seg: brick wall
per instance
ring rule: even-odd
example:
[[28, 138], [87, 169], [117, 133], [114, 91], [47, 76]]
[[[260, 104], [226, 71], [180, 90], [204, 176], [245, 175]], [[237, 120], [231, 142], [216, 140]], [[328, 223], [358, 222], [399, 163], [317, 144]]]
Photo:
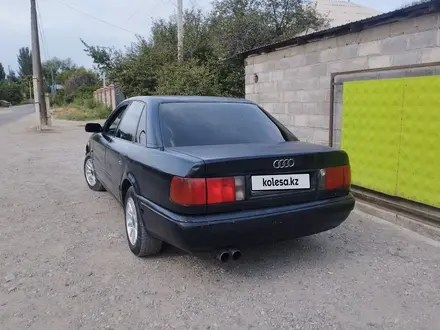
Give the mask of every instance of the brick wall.
[[[330, 97], [330, 74], [336, 72], [372, 69], [440, 61], [440, 14], [434, 14], [410, 19], [400, 22], [369, 29], [360, 32], [310, 43], [303, 46], [290, 47], [266, 54], [249, 57], [246, 61], [246, 97], [262, 106], [280, 120], [302, 140], [327, 145], [328, 141]], [[253, 81], [255, 73], [258, 77], [258, 82]]]

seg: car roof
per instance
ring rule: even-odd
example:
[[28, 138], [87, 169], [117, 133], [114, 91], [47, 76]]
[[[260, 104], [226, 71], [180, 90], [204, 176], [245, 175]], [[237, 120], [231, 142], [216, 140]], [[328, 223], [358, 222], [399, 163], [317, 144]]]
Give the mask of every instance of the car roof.
[[204, 102], [225, 103], [253, 103], [247, 99], [241, 98], [222, 97], [208, 96], [136, 96], [128, 99], [126, 101], [138, 100], [140, 101], [156, 103], [184, 102]]

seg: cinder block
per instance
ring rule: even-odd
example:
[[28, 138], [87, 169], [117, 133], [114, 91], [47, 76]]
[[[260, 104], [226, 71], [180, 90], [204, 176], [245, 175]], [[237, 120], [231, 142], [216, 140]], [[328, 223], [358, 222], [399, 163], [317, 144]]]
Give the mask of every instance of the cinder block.
[[291, 118], [293, 118], [292, 122], [295, 126], [302, 127], [308, 127], [308, 117], [310, 116], [303, 114], [299, 115], [295, 115]]
[[259, 54], [261, 55], [257, 55], [253, 57], [254, 61], [254, 65], [261, 64], [268, 61], [268, 54]]
[[430, 30], [416, 33], [408, 36], [408, 50], [412, 50], [437, 46], [437, 39], [438, 29], [434, 29], [436, 30]]
[[392, 56], [390, 55], [381, 55], [377, 56], [369, 56], [368, 59], [368, 67], [371, 69], [388, 67], [391, 66], [392, 58]]
[[304, 102], [303, 105], [303, 113], [309, 115], [319, 114], [322, 113], [320, 105], [322, 103], [318, 102]]
[[301, 95], [301, 101], [304, 102], [317, 102], [325, 100], [325, 95], [323, 99], [323, 94], [321, 90], [309, 90], [307, 91], [300, 91]]
[[245, 74], [248, 75], [253, 74], [254, 72], [254, 66], [252, 65], [246, 65], [245, 68]]
[[392, 56], [392, 60], [391, 62], [393, 66], [397, 66], [406, 65], [416, 64], [420, 62], [420, 52], [416, 51], [413, 51], [409, 52], [404, 52], [400, 54], [394, 55]]
[[269, 71], [264, 71], [259, 73], [258, 74], [258, 83], [261, 83], [270, 82], [270, 76]]
[[403, 20], [402, 21], [390, 24], [390, 36], [394, 36], [401, 35], [405, 34], [406, 35], [418, 32], [418, 29], [416, 23], [416, 19], [414, 18], [411, 18]]
[[274, 114], [287, 114], [286, 109], [286, 104], [284, 103], [272, 103], [272, 106], [270, 112]]
[[295, 55], [289, 58], [290, 60], [289, 62], [291, 67], [300, 67], [304, 65], [305, 65], [305, 54], [302, 53], [302, 54]]
[[342, 61], [334, 61], [336, 62], [331, 62], [327, 64], [327, 75], [329, 75], [332, 73], [339, 72], [343, 71], [343, 65]]
[[286, 114], [274, 114], [274, 117], [279, 120], [282, 124], [288, 126], [292, 124], [292, 120], [290, 115]]
[[307, 53], [304, 55], [305, 59], [305, 65], [310, 65], [315, 64], [319, 62], [320, 54], [320, 52], [316, 51], [314, 52]]
[[356, 42], [355, 44], [351, 44], [346, 46], [343, 46], [338, 49], [338, 58], [341, 59], [341, 60], [354, 58], [358, 56], [358, 48], [359, 46]]
[[328, 145], [329, 138], [329, 134], [328, 129], [319, 128], [315, 128], [314, 130], [313, 128], [313, 140], [316, 141], [322, 141], [326, 144]]
[[380, 26], [376, 27], [367, 29], [360, 32], [359, 36], [359, 40], [361, 40], [364, 42], [368, 42], [372, 41], [381, 40], [390, 36], [390, 24]]
[[299, 102], [302, 100], [301, 97], [302, 96], [300, 91], [285, 91], [281, 94], [283, 94], [283, 98], [282, 101], [285, 102]]
[[269, 79], [271, 82], [278, 81], [282, 81], [284, 78], [284, 71], [282, 70], [279, 70], [275, 71], [271, 71], [269, 75]]
[[364, 70], [368, 68], [368, 57], [364, 56], [365, 57], [360, 57], [349, 59], [344, 61], [342, 65], [343, 71], [349, 71]]
[[294, 125], [292, 129], [292, 133], [296, 135], [301, 141], [308, 142], [313, 142], [313, 134], [314, 130], [311, 128], [305, 127], [301, 127]]
[[268, 59], [272, 61], [278, 61], [286, 57], [290, 56], [289, 52], [289, 48], [285, 48], [283, 49], [279, 49], [275, 51], [268, 54]]
[[327, 64], [325, 63], [317, 63], [319, 64], [312, 65], [310, 75], [311, 73], [312, 77], [318, 77], [327, 75]]
[[[255, 63], [254, 66], [254, 73], [257, 73], [258, 74], [264, 71], [263, 68], [264, 70], [264, 65], [262, 64], [265, 64], [261, 62], [259, 63]], [[258, 59], [258, 57], [255, 58]]]
[[363, 43], [359, 44], [358, 51], [358, 55], [360, 56], [375, 55], [379, 55], [381, 50], [380, 49], [380, 42], [376, 41], [370, 41], [372, 42]]
[[259, 104], [260, 102], [259, 94], [246, 94], [246, 98], [251, 101], [255, 103]]
[[430, 48], [421, 50], [421, 55], [420, 59], [421, 63], [439, 62], [440, 60], [440, 47], [436, 47], [434, 48]]
[[277, 65], [277, 69], [280, 70], [285, 70], [289, 69], [293, 67], [291, 64], [291, 57], [286, 57], [278, 61]]
[[319, 78], [315, 77], [317, 78], [312, 78], [304, 79], [300, 81], [299, 80], [300, 84], [302, 90], [312, 90], [319, 89]]
[[419, 31], [432, 30], [430, 29], [440, 28], [439, 24], [440, 22], [440, 13], [435, 13], [437, 14], [433, 14], [422, 16], [415, 18], [415, 24], [418, 30]]
[[303, 103], [301, 102], [289, 102], [291, 103], [287, 103], [287, 113], [293, 115], [303, 114]]
[[322, 51], [325, 50], [327, 50], [331, 48], [336, 48], [338, 47], [337, 40], [336, 38], [328, 37], [330, 38], [318, 41], [318, 49]]
[[338, 49], [339, 48], [330, 48], [332, 49], [328, 49], [322, 50], [319, 54], [319, 61], [322, 63], [326, 63], [335, 61], [339, 59], [338, 56], [339, 56]]
[[301, 68], [290, 68], [292, 69], [285, 70], [284, 75], [284, 79], [287, 80], [294, 80], [298, 78], [299, 76], [299, 69]]
[[363, 40], [359, 38], [359, 34], [357, 33], [351, 33], [349, 34], [345, 34], [336, 38], [338, 47], [342, 47], [348, 45], [356, 43], [359, 43], [359, 40]]
[[323, 89], [326, 88], [330, 88], [330, 76], [324, 75], [326, 76], [323, 76], [319, 77], [319, 88]]
[[318, 51], [319, 49], [319, 42], [315, 41], [313, 41], [308, 43], [301, 47], [305, 48], [304, 49], [304, 51], [306, 54]]
[[328, 128], [329, 126], [329, 116], [327, 115], [309, 115], [308, 120], [308, 125], [309, 127], [318, 128]]
[[395, 54], [400, 54], [408, 49], [408, 39], [406, 35], [399, 35], [401, 36], [397, 36], [391, 37], [381, 40], [381, 53], [382, 55]]
[[254, 86], [253, 84], [249, 85], [247, 85], [249, 84], [245, 85], [245, 93], [248, 94], [253, 94], [254, 92]]
[[280, 101], [281, 100], [281, 96], [279, 92], [267, 92], [265, 93], [259, 93], [259, 102], [266, 103], [275, 103]]

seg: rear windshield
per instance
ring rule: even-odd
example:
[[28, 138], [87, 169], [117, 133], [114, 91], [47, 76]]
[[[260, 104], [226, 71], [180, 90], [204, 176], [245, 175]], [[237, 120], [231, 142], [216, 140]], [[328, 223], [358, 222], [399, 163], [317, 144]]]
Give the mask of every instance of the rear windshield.
[[271, 143], [284, 142], [285, 140], [279, 129], [271, 119], [260, 109], [256, 105], [243, 103], [162, 103], [159, 109], [160, 119], [163, 141], [165, 147], [172, 147], [206, 145], [234, 144], [247, 143]]

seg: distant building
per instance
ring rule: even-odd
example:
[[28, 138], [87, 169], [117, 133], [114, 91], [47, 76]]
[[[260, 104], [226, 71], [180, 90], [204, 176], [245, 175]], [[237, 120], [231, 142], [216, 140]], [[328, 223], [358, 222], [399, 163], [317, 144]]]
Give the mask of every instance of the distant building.
[[316, 10], [322, 15], [326, 17], [330, 20], [330, 27], [340, 26], [352, 22], [357, 21], [374, 16], [378, 15], [383, 12], [357, 4], [351, 1], [337, 0], [315, 0], [314, 3]]
[[[325, 29], [331, 27], [341, 26], [348, 23], [357, 21], [381, 14], [381, 12], [375, 9], [369, 8], [355, 3], [349, 0], [313, 0], [312, 5], [317, 11], [321, 15], [329, 20], [329, 26], [322, 28]], [[299, 34], [299, 35], [303, 35], [315, 32], [317, 30], [309, 29]]]

